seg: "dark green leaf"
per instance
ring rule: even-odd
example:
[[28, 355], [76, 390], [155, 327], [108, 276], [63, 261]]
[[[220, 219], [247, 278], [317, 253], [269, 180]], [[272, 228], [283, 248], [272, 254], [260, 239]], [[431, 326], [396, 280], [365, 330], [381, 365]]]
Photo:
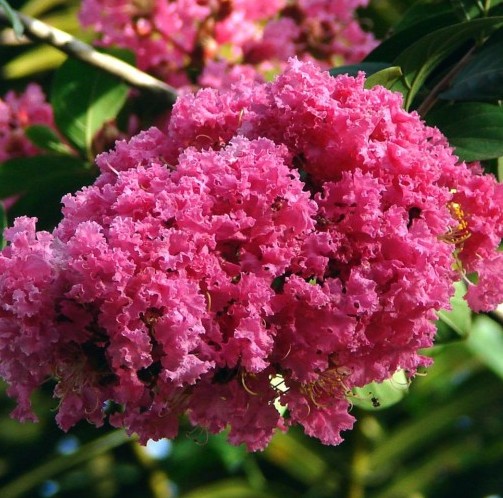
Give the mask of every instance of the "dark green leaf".
[[395, 82], [399, 80], [402, 75], [401, 68], [396, 66], [392, 66], [377, 72], [367, 77], [365, 84], [365, 88], [369, 89], [375, 86], [379, 85], [389, 89], [392, 87]]
[[128, 87], [116, 78], [98, 69], [73, 59], [68, 59], [57, 71], [54, 78], [51, 99], [58, 128], [72, 144], [90, 157], [92, 140], [104, 123], [116, 117], [127, 97]]
[[436, 28], [450, 24], [454, 24], [460, 21], [464, 20], [464, 16], [461, 20], [451, 2], [433, 2], [429, 0], [416, 1], [405, 13], [397, 24], [393, 26], [393, 32], [398, 33], [421, 24], [432, 23]]
[[447, 137], [451, 145], [456, 148], [455, 153], [462, 159], [466, 161], [485, 160], [503, 156], [503, 107], [485, 103], [460, 103], [449, 106], [445, 106], [429, 113], [426, 117], [428, 124], [438, 127]]
[[411, 21], [410, 25], [400, 23], [400, 30], [382, 42], [369, 54], [365, 57], [364, 62], [387, 62], [391, 64], [404, 50], [405, 48], [410, 46], [423, 37], [439, 29], [455, 24], [459, 21], [452, 11], [443, 12], [443, 7], [441, 12], [432, 11], [432, 16], [425, 20], [418, 17]]
[[25, 134], [31, 141], [35, 145], [41, 149], [51, 152], [62, 154], [71, 154], [72, 150], [67, 145], [63, 143], [54, 130], [46, 126], [40, 125], [33, 125], [25, 128]]
[[368, 76], [386, 69], [390, 67], [390, 64], [381, 62], [363, 62], [363, 63], [351, 65], [341, 66], [333, 68], [329, 71], [332, 76], [335, 76], [343, 74], [347, 74], [350, 76], [357, 76], [360, 71], [364, 71], [368, 78]]
[[5, 0], [0, 0], [0, 8], [3, 8], [6, 16], [11, 23], [15, 33], [19, 38], [24, 32], [24, 27], [20, 21], [18, 16], [16, 12], [10, 7], [9, 3]]
[[503, 26], [503, 16], [491, 18], [477, 19], [443, 28], [425, 36], [411, 46], [406, 49], [395, 59], [394, 64], [401, 67], [403, 72], [403, 77], [393, 85], [392, 90], [399, 91], [405, 95], [404, 106], [407, 110], [411, 106], [413, 99], [429, 75], [441, 62], [463, 44], [472, 39], [480, 37], [484, 34]]
[[499, 100], [503, 99], [503, 31], [500, 30], [497, 34], [498, 36], [486, 44], [458, 74], [453, 81], [451, 87], [446, 91], [440, 94], [440, 98], [448, 100]]
[[3, 202], [0, 202], [0, 249], [3, 249], [5, 246], [5, 241], [3, 236], [3, 232], [7, 225], [7, 217]]
[[35, 216], [39, 219], [39, 228], [51, 228], [61, 218], [61, 197], [65, 194], [76, 190], [92, 182], [95, 176], [95, 172], [89, 168], [87, 164], [73, 156], [60, 156], [45, 155], [9, 160], [0, 165], [0, 198], [16, 195], [21, 196], [9, 210], [9, 219], [22, 215]]
[[399, 369], [391, 378], [380, 383], [374, 382], [370, 383], [363, 387], [352, 389], [354, 396], [350, 397], [352, 404], [366, 410], [373, 410], [385, 408], [397, 403], [404, 397], [408, 390], [409, 383], [403, 371]]

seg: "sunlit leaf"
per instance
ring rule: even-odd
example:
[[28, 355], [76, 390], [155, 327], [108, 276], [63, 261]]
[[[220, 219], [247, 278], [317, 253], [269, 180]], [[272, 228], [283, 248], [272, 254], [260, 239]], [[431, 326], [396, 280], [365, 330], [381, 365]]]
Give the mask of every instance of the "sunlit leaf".
[[481, 315], [475, 319], [471, 332], [468, 337], [465, 345], [473, 352], [494, 372], [503, 379], [503, 327], [498, 323], [487, 316]]
[[401, 68], [396, 66], [392, 66], [374, 73], [367, 77], [365, 84], [365, 88], [371, 88], [378, 85], [382, 86], [388, 89], [392, 87], [395, 82], [399, 80], [402, 75]]
[[455, 154], [465, 161], [471, 161], [491, 159], [503, 156], [503, 107], [491, 104], [470, 102], [471, 103], [458, 103], [448, 106], [441, 107], [427, 114], [426, 120], [430, 125], [438, 127], [447, 137], [451, 145], [455, 147]]
[[353, 396], [349, 397], [352, 404], [366, 410], [373, 410], [385, 408], [393, 405], [400, 401], [408, 391], [409, 383], [404, 372], [399, 369], [391, 378], [380, 383], [374, 382], [370, 383], [363, 387], [353, 389]]
[[66, 55], [52, 47], [44, 45], [33, 48], [24, 52], [19, 56], [3, 65], [0, 70], [3, 78], [8, 79], [22, 78], [33, 75], [37, 73], [54, 69], [60, 65], [65, 60]]
[[54, 76], [51, 98], [56, 123], [59, 129], [71, 143], [87, 155], [91, 155], [91, 146], [93, 138], [105, 122], [116, 117], [125, 102], [129, 88], [117, 79], [101, 70], [70, 58], [59, 69]]
[[[455, 285], [455, 294], [450, 300], [452, 308], [451, 310], [442, 310], [438, 312], [438, 316], [441, 321], [448, 325], [450, 329], [454, 331], [457, 339], [466, 337], [470, 332], [472, 321], [472, 316], [471, 311], [466, 301], [463, 296], [466, 292], [465, 285], [461, 282], [457, 282]], [[447, 338], [437, 335], [436, 344], [448, 342]]]

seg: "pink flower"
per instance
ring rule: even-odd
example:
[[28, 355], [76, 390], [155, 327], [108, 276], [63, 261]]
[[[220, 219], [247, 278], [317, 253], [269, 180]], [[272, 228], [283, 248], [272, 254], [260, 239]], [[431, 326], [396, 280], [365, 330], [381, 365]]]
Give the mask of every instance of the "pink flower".
[[376, 44], [372, 35], [363, 31], [357, 21], [355, 12], [357, 8], [366, 5], [367, 1], [304, 1], [288, 2], [284, 0], [262, 1], [235, 1], [155, 0], [144, 2], [125, 0], [84, 0], [80, 13], [80, 22], [102, 35], [98, 43], [107, 46], [113, 45], [129, 49], [135, 53], [138, 66], [177, 87], [188, 89], [195, 87], [229, 88], [238, 75], [244, 75], [248, 79], [266, 79], [279, 72], [286, 64], [288, 58], [296, 55], [302, 59], [311, 59], [325, 68], [361, 60]]
[[[419, 351], [434, 342], [436, 311], [448, 307], [455, 281], [471, 279], [466, 297], [474, 310], [490, 310], [503, 299], [502, 258], [497, 248], [503, 235], [502, 186], [478, 168], [460, 163], [438, 130], [427, 127], [416, 114], [401, 109], [401, 97], [382, 88], [364, 89], [364, 76], [334, 78], [310, 64], [291, 59], [285, 72], [272, 83], [240, 82], [227, 92], [209, 89], [182, 96], [175, 105], [165, 134], [154, 127], [96, 158], [101, 174], [93, 185], [63, 199], [65, 216], [53, 233], [35, 232], [34, 220], [23, 218], [5, 233], [10, 244], [0, 255], [0, 371], [19, 403], [14, 415], [21, 419], [34, 418], [29, 405], [30, 394], [48, 377], [56, 378], [55, 396], [61, 400], [56, 421], [65, 430], [83, 418], [98, 426], [105, 421], [139, 434], [141, 440], [176, 436], [179, 416], [186, 414], [191, 423], [215, 434], [229, 427], [229, 440], [255, 451], [265, 447], [275, 431], [297, 424], [326, 444], [338, 444], [355, 419], [348, 412], [353, 388], [388, 378], [400, 368], [413, 376], [418, 366], [430, 363]], [[289, 409], [283, 414], [274, 407], [277, 402]]]
[[54, 128], [53, 114], [50, 104], [46, 102], [45, 96], [41, 88], [36, 83], [30, 83], [22, 94], [17, 94], [11, 90], [0, 101], [0, 162], [17, 157], [25, 157], [35, 155], [41, 151], [25, 136], [25, 129], [32, 125], [43, 125]]

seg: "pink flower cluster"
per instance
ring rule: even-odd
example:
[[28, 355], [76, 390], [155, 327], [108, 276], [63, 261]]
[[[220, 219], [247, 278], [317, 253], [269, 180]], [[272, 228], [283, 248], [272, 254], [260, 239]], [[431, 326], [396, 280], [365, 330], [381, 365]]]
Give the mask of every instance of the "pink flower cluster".
[[25, 136], [25, 129], [32, 125], [44, 125], [54, 128], [53, 114], [50, 104], [46, 102], [46, 98], [41, 88], [36, 83], [31, 83], [22, 94], [17, 94], [13, 91], [9, 91], [2, 100], [0, 97], [0, 162], [17, 157], [25, 157], [35, 155], [41, 151]]
[[355, 18], [356, 9], [367, 4], [369, 0], [257, 0], [253, 1], [233, 0], [83, 0], [80, 16], [81, 24], [91, 27], [102, 35], [101, 43], [106, 46], [114, 45], [132, 50], [136, 55], [139, 68], [153, 73], [160, 78], [177, 87], [184, 87], [196, 82], [200, 86], [227, 87], [242, 78], [254, 81], [282, 68], [289, 57], [296, 55], [303, 59], [316, 61], [322, 68], [360, 61], [376, 44], [372, 34], [363, 31]]
[[60, 401], [57, 422], [65, 430], [83, 418], [99, 426], [105, 421], [139, 435], [141, 440], [176, 436], [179, 416], [186, 414], [191, 423], [215, 434], [229, 427], [229, 441], [256, 450], [264, 448], [275, 430], [297, 424], [326, 444], [339, 444], [341, 431], [351, 428], [354, 421], [349, 412], [352, 388], [388, 378], [400, 367], [412, 376], [419, 365], [429, 364], [417, 351], [433, 344], [436, 310], [449, 307], [454, 282], [477, 274], [478, 284], [469, 284], [467, 299], [475, 310], [488, 310], [503, 300], [503, 259], [497, 248], [503, 234], [503, 188], [493, 177], [459, 162], [438, 130], [427, 127], [416, 114], [403, 111], [401, 97], [381, 87], [364, 89], [364, 76], [333, 78], [312, 64], [291, 60], [285, 72], [272, 83], [236, 86], [228, 93], [208, 88], [178, 99], [166, 135], [153, 127], [96, 159], [102, 172], [94, 184], [64, 198], [64, 218], [53, 233], [35, 231], [35, 219], [21, 218], [5, 232], [9, 243], [0, 256], [0, 374], [10, 383], [9, 394], [19, 402], [14, 414], [20, 420], [33, 419], [29, 395], [49, 376], [56, 381], [55, 395]]

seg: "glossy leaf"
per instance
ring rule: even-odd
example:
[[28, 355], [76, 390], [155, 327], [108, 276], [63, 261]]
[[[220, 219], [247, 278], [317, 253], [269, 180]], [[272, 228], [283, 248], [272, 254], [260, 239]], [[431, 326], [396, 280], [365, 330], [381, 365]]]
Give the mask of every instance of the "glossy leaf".
[[399, 91], [405, 95], [404, 108], [409, 109], [414, 98], [427, 78], [438, 65], [464, 43], [503, 26], [503, 17], [493, 17], [491, 18], [477, 19], [439, 29], [425, 36], [405, 49], [393, 62], [402, 68], [403, 76], [398, 82], [393, 85], [392, 90]]
[[54, 78], [51, 99], [54, 111], [55, 120], [59, 130], [63, 133], [68, 140], [86, 155], [90, 157], [92, 140], [104, 123], [116, 117], [126, 100], [128, 87], [116, 78], [98, 69], [76, 60], [69, 59], [57, 71]]
[[359, 72], [363, 71], [367, 76], [367, 77], [390, 67], [389, 63], [383, 62], [362, 62], [362, 63], [350, 65], [341, 66], [330, 69], [329, 73], [333, 76], [344, 74], [348, 74], [350, 76], [357, 76]]
[[482, 360], [486, 366], [503, 379], [503, 327], [498, 323], [487, 316], [481, 315], [476, 318], [471, 332], [466, 341], [466, 346]]
[[435, 8], [431, 10], [432, 15], [425, 19], [414, 15], [408, 22], [398, 24], [398, 28], [394, 34], [382, 42], [371, 52], [364, 58], [364, 63], [384, 61], [391, 63], [402, 53], [405, 48], [410, 46], [423, 37], [435, 31], [450, 25], [455, 24], [459, 21], [450, 8], [445, 9], [442, 7], [438, 12]]
[[353, 389], [353, 395], [349, 399], [353, 405], [366, 410], [373, 410], [386, 408], [395, 404], [402, 399], [408, 390], [409, 383], [403, 371], [399, 370], [391, 378], [380, 383], [374, 382], [370, 383], [363, 387]]
[[[442, 310], [438, 312], [439, 319], [455, 332], [457, 339], [466, 337], [470, 331], [472, 323], [472, 316], [471, 311], [464, 297], [466, 290], [464, 284], [458, 281], [455, 285], [455, 294], [451, 299], [452, 310]], [[437, 335], [436, 344], [442, 343], [451, 342]]]
[[52, 128], [41, 125], [32, 125], [32, 126], [25, 128], [25, 133], [32, 143], [41, 149], [50, 152], [62, 154], [71, 154], [72, 152], [70, 148], [65, 144], [61, 140]]
[[399, 80], [402, 75], [401, 68], [396, 66], [392, 66], [372, 74], [366, 78], [365, 87], [368, 89], [378, 85], [379, 85], [389, 89]]
[[458, 74], [453, 81], [450, 88], [446, 91], [440, 94], [440, 98], [448, 100], [479, 100], [486, 101], [503, 99], [503, 31], [498, 34], [497, 40], [484, 46], [462, 70]]
[[503, 107], [485, 103], [460, 103], [449, 106], [445, 106], [429, 113], [426, 117], [428, 124], [438, 127], [447, 137], [451, 145], [455, 147], [455, 154], [465, 161], [486, 160], [503, 156]]

